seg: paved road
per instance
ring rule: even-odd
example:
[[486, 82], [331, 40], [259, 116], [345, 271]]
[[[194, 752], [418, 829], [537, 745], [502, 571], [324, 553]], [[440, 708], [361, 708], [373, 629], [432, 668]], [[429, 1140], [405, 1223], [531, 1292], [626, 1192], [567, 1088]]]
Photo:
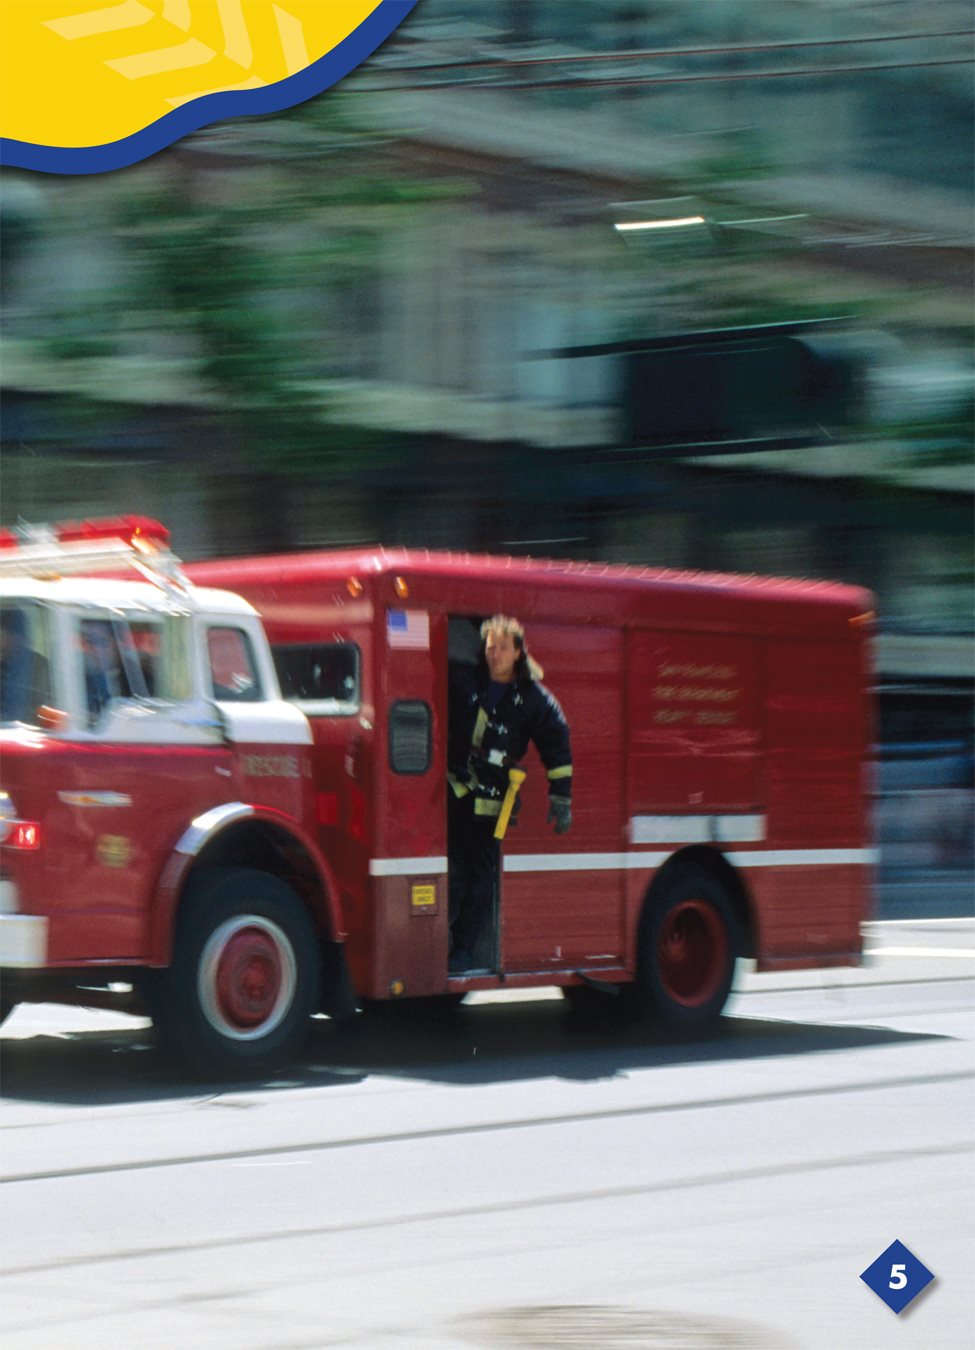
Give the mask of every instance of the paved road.
[[[558, 998], [482, 997], [440, 1025], [382, 1018], [342, 1029], [319, 1021], [300, 1071], [264, 1084], [201, 1091], [158, 1060], [141, 1022], [44, 1006], [18, 1010], [5, 1028], [2, 1124], [2, 1337], [5, 1350], [122, 1346], [288, 1350], [309, 1347], [567, 1346], [755, 1350], [967, 1347], [975, 1320], [973, 1258], [973, 921], [911, 921], [870, 925], [865, 969], [760, 978], [745, 972], [719, 1032], [702, 1044], [573, 1021]], [[859, 1274], [898, 1238], [937, 1278], [899, 1318], [859, 1280]]]

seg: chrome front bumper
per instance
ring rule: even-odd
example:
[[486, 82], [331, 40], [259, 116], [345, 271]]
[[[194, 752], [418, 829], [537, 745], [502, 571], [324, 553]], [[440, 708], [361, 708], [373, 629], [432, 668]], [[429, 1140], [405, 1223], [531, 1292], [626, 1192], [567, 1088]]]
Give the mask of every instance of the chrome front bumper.
[[10, 913], [0, 914], [0, 969], [27, 969], [44, 967], [47, 963], [48, 931], [48, 921], [46, 917]]

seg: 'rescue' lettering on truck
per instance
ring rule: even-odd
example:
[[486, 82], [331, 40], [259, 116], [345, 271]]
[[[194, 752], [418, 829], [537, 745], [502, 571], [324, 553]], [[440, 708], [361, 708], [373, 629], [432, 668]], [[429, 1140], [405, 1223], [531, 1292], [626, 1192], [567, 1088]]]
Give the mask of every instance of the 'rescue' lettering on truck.
[[[58, 681], [27, 723], [4, 724], [3, 873], [4, 998], [80, 997], [75, 986], [126, 979], [166, 1035], [205, 1070], [262, 1069], [297, 1051], [312, 1011], [349, 1012], [359, 1000], [458, 996], [472, 989], [560, 986], [571, 1003], [609, 999], [642, 1014], [695, 1029], [721, 1014], [740, 955], [764, 971], [858, 964], [874, 859], [867, 813], [872, 597], [862, 589], [831, 583], [697, 574], [601, 565], [373, 549], [199, 563], [167, 581], [83, 583], [8, 575], [4, 604], [35, 605], [30, 624]], [[477, 659], [479, 622], [497, 611], [518, 615], [566, 713], [574, 747], [573, 831], [559, 838], [545, 829], [545, 770], [529, 755], [520, 818], [506, 839], [494, 914], [473, 974], [448, 972], [446, 769], [448, 664]], [[97, 721], [90, 721], [79, 637], [83, 591], [93, 619], [108, 622], [133, 674]], [[136, 663], [152, 677], [137, 689]]]

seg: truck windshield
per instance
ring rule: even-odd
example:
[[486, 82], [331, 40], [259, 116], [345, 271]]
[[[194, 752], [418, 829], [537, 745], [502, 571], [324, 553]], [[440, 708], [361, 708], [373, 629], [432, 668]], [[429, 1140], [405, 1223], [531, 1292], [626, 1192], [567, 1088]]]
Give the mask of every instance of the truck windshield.
[[360, 650], [354, 643], [318, 643], [298, 645], [277, 645], [273, 647], [273, 657], [284, 697], [301, 707], [306, 713], [324, 715], [346, 715], [356, 712], [360, 705]]
[[17, 601], [9, 600], [0, 605], [0, 724], [9, 725], [23, 724], [38, 726], [38, 709], [52, 701], [49, 616], [45, 607], [34, 601]]

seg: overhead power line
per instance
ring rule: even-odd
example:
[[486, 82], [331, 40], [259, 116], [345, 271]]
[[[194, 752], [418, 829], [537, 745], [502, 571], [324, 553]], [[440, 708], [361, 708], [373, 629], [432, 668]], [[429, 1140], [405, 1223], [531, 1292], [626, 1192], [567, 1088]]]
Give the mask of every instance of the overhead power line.
[[975, 30], [941, 30], [899, 34], [728, 45], [703, 47], [666, 48], [568, 54], [551, 56], [496, 58], [472, 61], [438, 62], [396, 67], [411, 74], [441, 71], [462, 71], [478, 69], [506, 70], [524, 67], [590, 63], [625, 62], [672, 57], [730, 55], [895, 42], [975, 37]]
[[359, 92], [442, 91], [525, 91], [641, 87], [727, 81], [750, 82], [797, 77], [829, 76], [852, 73], [869, 73], [903, 69], [918, 69], [972, 64], [973, 57], [916, 61], [827, 66], [816, 66], [768, 71], [739, 72], [731, 71], [702, 74], [685, 74], [660, 76], [602, 77], [554, 80], [516, 81], [455, 81], [421, 82], [378, 86], [350, 85]]

